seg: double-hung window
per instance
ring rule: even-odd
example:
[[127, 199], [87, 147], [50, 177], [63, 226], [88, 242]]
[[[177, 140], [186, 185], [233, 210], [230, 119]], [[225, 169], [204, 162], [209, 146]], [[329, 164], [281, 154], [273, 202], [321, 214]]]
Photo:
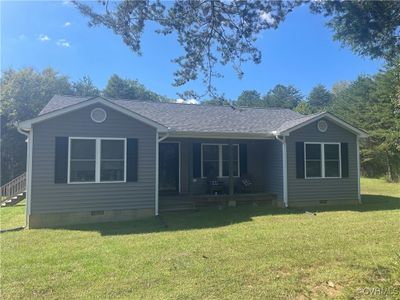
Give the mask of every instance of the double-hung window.
[[[223, 144], [202, 144], [202, 178], [229, 177], [229, 145]], [[239, 174], [239, 144], [233, 144], [232, 147], [233, 153], [232, 157], [233, 165], [233, 176], [238, 178]]]
[[70, 139], [70, 160], [69, 165], [70, 171], [69, 178], [70, 182], [96, 182], [96, 139]]
[[68, 183], [87, 183], [110, 182], [126, 182], [126, 139], [120, 138], [71, 138], [69, 140], [69, 170]]
[[305, 178], [341, 178], [341, 159], [340, 155], [341, 151], [340, 147], [340, 143], [304, 143], [304, 148], [305, 174]]

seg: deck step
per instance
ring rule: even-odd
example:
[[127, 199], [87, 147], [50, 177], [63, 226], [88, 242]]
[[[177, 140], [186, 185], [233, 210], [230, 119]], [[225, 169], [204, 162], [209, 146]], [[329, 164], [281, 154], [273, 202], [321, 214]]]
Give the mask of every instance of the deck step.
[[26, 192], [24, 192], [17, 194], [18, 195], [12, 197], [12, 198], [7, 200], [2, 203], [1, 202], [1, 207], [7, 207], [12, 206], [17, 204], [23, 200], [24, 200], [26, 196]]

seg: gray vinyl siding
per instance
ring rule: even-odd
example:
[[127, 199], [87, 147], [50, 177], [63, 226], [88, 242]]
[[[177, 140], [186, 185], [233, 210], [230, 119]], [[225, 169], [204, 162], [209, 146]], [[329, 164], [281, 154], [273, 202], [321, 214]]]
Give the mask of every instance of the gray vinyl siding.
[[[274, 140], [231, 140], [235, 144], [247, 144], [247, 163], [248, 175], [251, 176], [253, 184], [253, 192], [267, 192], [276, 193], [282, 196], [282, 169], [281, 158], [282, 152], [280, 143]], [[206, 179], [198, 178], [193, 178], [193, 163], [192, 159], [193, 143], [219, 143], [226, 144], [230, 141], [223, 139], [212, 139], [170, 138], [165, 141], [176, 141], [180, 142], [181, 148], [181, 194], [203, 194], [207, 193], [207, 184]], [[228, 186], [229, 178], [222, 178], [222, 179]], [[236, 183], [239, 179], [235, 178]]]
[[[149, 126], [121, 113], [97, 104], [33, 125], [33, 134], [32, 189], [31, 213], [70, 212], [81, 212], [99, 210], [115, 210], [149, 208], [155, 208], [155, 170], [156, 130]], [[138, 138], [138, 182], [117, 183], [54, 184], [55, 139], [59, 136], [86, 137], [105, 137]], [[107, 113], [107, 120], [100, 124], [93, 122], [90, 117], [90, 112], [95, 107], [103, 107]]]
[[[356, 200], [358, 196], [358, 185], [356, 135], [328, 120], [326, 120], [328, 124], [328, 130], [324, 133], [318, 132], [316, 122], [307, 125], [291, 133], [287, 138], [288, 170], [288, 196], [289, 206], [295, 202], [299, 204], [303, 202], [325, 200], [331, 201]], [[349, 177], [336, 179], [332, 178], [312, 179], [302, 179], [296, 178], [296, 142], [344, 142], [348, 144]]]
[[267, 191], [276, 194], [278, 199], [283, 200], [283, 172], [282, 149], [282, 143], [277, 140], [268, 141], [267, 164]]

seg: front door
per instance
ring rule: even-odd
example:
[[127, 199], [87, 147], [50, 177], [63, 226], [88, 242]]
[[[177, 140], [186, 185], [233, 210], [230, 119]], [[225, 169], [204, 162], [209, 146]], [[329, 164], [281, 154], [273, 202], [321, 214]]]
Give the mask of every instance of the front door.
[[160, 194], [168, 195], [169, 194], [179, 194], [179, 159], [180, 151], [179, 143], [169, 142], [164, 143], [160, 143], [159, 148], [159, 188]]

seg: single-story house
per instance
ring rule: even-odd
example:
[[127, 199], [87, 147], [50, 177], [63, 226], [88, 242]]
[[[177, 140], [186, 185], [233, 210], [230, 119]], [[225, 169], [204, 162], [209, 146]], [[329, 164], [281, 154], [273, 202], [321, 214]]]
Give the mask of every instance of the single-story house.
[[[149, 102], [92, 97], [54, 96], [37, 117], [18, 123], [18, 130], [27, 136], [27, 224], [31, 228], [80, 223], [125, 220], [158, 214], [165, 198], [171, 200], [171, 195], [177, 195], [176, 200], [209, 194], [231, 196], [243, 193], [265, 195], [273, 195], [277, 204], [283, 207], [353, 203], [360, 202], [359, 139], [368, 136], [365, 132], [326, 112], [306, 116], [288, 109], [271, 109]], [[250, 189], [245, 190], [240, 186], [244, 184]]]

